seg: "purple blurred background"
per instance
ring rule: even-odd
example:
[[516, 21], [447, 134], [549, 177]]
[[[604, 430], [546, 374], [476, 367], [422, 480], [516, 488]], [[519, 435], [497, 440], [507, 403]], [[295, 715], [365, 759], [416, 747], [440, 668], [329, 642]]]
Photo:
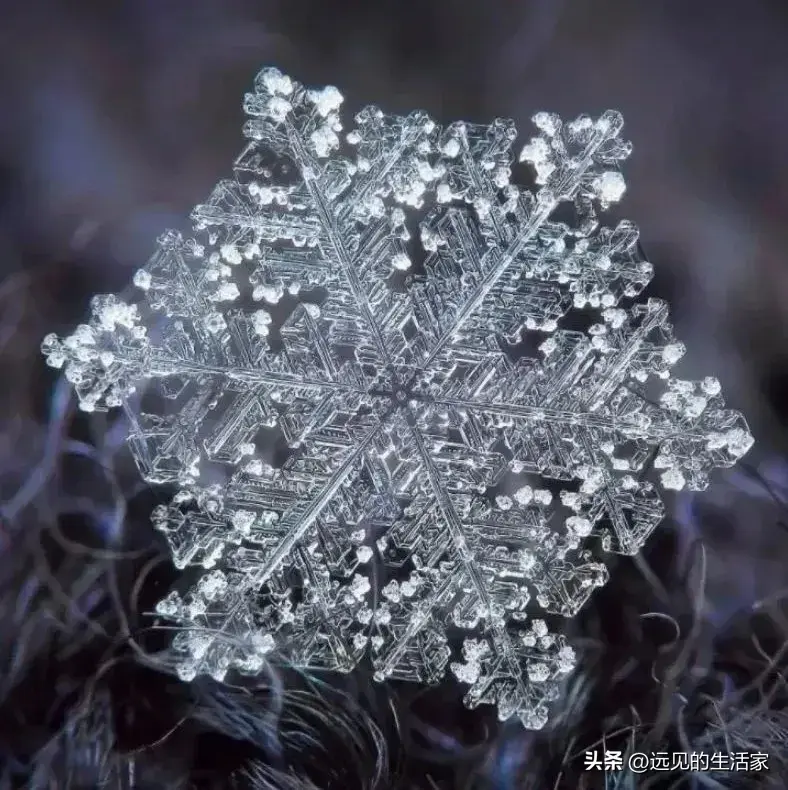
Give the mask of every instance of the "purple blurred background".
[[[392, 112], [422, 108], [441, 121], [513, 117], [527, 136], [530, 115], [543, 108], [569, 116], [621, 109], [635, 151], [625, 173], [629, 186], [622, 212], [640, 226], [645, 249], [656, 268], [656, 293], [671, 302], [678, 335], [690, 349], [680, 372], [687, 378], [718, 375], [731, 406], [746, 413], [758, 445], [751, 460], [777, 487], [784, 486], [788, 411], [788, 7], [784, 0], [665, 0], [655, 3], [620, 0], [483, 0], [118, 0], [105, 4], [80, 0], [7, 0], [0, 25], [0, 423], [0, 494], [8, 497], [45, 451], [44, 423], [54, 406], [38, 348], [44, 333], [65, 331], [83, 318], [92, 293], [123, 290], [167, 227], [185, 228], [188, 213], [229, 170], [241, 144], [242, 98], [261, 65], [275, 64], [302, 83], [338, 85], [352, 109], [373, 102]], [[702, 497], [674, 502], [676, 519], [689, 535], [702, 534], [710, 550], [708, 604], [719, 619], [783, 589], [788, 532], [775, 526], [774, 499], [757, 483], [735, 471]], [[701, 517], [704, 508], [727, 514], [727, 524]]]

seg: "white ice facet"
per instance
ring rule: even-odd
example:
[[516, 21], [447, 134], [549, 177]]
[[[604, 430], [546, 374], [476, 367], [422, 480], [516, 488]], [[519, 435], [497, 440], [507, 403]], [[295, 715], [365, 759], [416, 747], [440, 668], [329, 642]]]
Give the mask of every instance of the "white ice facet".
[[[542, 727], [576, 654], [545, 622], [574, 615], [607, 577], [602, 551], [636, 554], [665, 514], [658, 489], [702, 489], [712, 468], [732, 465], [753, 443], [743, 417], [724, 408], [717, 380], [683, 381], [670, 375], [685, 348], [674, 339], [666, 303], [637, 299], [652, 275], [631, 222], [604, 227], [599, 213], [625, 194], [619, 165], [630, 153], [617, 112], [565, 122], [548, 112], [533, 117], [539, 134], [517, 153], [514, 123], [437, 125], [421, 112], [400, 118], [366, 107], [346, 133], [340, 118], [342, 98], [337, 89], [309, 90], [274, 69], [264, 69], [245, 100], [247, 143], [233, 171], [194, 212], [195, 238], [166, 233], [149, 263], [134, 278], [140, 297], [131, 305], [107, 295], [94, 298], [92, 320], [63, 341], [50, 334], [41, 346], [50, 365], [63, 369], [86, 411], [122, 406], [131, 421], [129, 444], [145, 480], [178, 488], [170, 505], [157, 508], [152, 519], [168, 540], [176, 567], [205, 571], [191, 587], [167, 594], [156, 611], [182, 627], [174, 641], [181, 677], [259, 671], [267, 654], [278, 648], [296, 665], [350, 672], [369, 649], [377, 677], [436, 683], [449, 671], [468, 686], [467, 705], [495, 704], [502, 719], [517, 715], [526, 727]], [[536, 181], [534, 190], [512, 182], [519, 167]], [[571, 208], [572, 224], [556, 217], [561, 206]]]

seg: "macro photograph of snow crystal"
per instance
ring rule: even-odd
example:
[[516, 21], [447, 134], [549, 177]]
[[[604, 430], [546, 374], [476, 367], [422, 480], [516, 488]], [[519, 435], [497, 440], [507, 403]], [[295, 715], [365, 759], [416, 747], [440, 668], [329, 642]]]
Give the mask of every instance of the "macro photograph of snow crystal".
[[5, 9], [0, 43], [0, 789], [213, 790], [611, 790], [788, 788], [788, 53], [788, 8], [779, 1], [498, 0], [120, 0], [108, 3], [34, 0]]

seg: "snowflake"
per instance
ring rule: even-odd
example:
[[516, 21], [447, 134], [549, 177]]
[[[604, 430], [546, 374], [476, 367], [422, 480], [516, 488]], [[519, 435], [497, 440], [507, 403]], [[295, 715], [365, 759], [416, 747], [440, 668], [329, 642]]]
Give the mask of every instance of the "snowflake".
[[[167, 232], [152, 259], [134, 278], [144, 296], [132, 305], [108, 295], [94, 298], [92, 320], [63, 341], [50, 334], [42, 345], [50, 365], [64, 369], [85, 410], [122, 407], [130, 423], [130, 447], [145, 479], [181, 489], [152, 515], [187, 582], [159, 602], [157, 613], [183, 626], [174, 642], [180, 677], [258, 671], [274, 649], [299, 666], [349, 671], [369, 652], [376, 677], [435, 683], [449, 670], [468, 687], [466, 704], [495, 703], [502, 720], [516, 714], [529, 729], [542, 727], [576, 656], [564, 637], [551, 631], [559, 615], [571, 618], [608, 578], [602, 552], [637, 553], [665, 513], [657, 487], [703, 489], [712, 468], [732, 465], [753, 443], [743, 417], [723, 408], [719, 382], [672, 379], [671, 367], [683, 354], [661, 300], [635, 301], [653, 275], [631, 222], [603, 227], [598, 217], [626, 191], [618, 166], [630, 153], [617, 112], [564, 124], [552, 113], [534, 116], [538, 133], [514, 160], [515, 125], [508, 121], [440, 127], [421, 112], [398, 118], [366, 107], [346, 135], [339, 117], [342, 95], [335, 89], [309, 90], [271, 68], [263, 70], [245, 101], [247, 145], [235, 162], [234, 179], [220, 182], [207, 202], [194, 210], [195, 239]], [[535, 172], [535, 189], [512, 184], [513, 169]]]

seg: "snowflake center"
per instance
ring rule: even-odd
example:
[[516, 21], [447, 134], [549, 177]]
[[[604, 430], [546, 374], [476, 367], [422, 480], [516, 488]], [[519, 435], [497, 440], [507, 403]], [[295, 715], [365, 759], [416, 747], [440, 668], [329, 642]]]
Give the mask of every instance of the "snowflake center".
[[392, 411], [411, 413], [418, 404], [430, 401], [430, 397], [418, 388], [422, 380], [422, 373], [419, 372], [409, 378], [399, 379], [395, 376], [391, 377], [387, 386], [371, 393], [391, 400]]

